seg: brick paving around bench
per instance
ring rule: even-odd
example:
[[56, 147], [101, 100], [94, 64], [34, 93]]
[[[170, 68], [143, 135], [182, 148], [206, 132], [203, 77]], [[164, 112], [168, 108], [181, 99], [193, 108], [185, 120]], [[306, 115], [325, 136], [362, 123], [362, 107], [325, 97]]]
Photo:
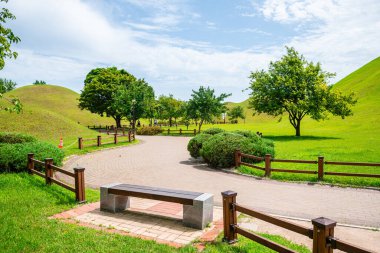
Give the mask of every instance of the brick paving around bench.
[[137, 198], [131, 198], [131, 208], [123, 212], [117, 213], [112, 213], [100, 211], [99, 206], [99, 202], [84, 205], [55, 215], [50, 218], [60, 219], [66, 222], [73, 223], [77, 223], [80, 225], [115, 233], [136, 237], [153, 240], [173, 246], [180, 247], [196, 241], [199, 247], [202, 247], [202, 242], [206, 242], [214, 240], [223, 229], [222, 218], [222, 209], [219, 207], [214, 207], [214, 221], [206, 229], [202, 230], [195, 229], [183, 226], [182, 221], [182, 205], [180, 204]]

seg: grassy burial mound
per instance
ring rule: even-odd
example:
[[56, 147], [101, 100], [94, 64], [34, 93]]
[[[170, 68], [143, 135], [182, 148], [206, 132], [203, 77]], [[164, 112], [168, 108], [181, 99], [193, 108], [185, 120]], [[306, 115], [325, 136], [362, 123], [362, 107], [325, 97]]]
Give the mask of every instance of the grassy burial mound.
[[[57, 146], [62, 135], [64, 142], [64, 150], [77, 148], [77, 137], [90, 138], [95, 138], [97, 134], [93, 130], [89, 130], [86, 125], [97, 125], [110, 125], [115, 124], [112, 118], [103, 117], [78, 108], [78, 102], [79, 94], [69, 89], [63, 87], [50, 85], [33, 85], [21, 87], [5, 94], [6, 97], [18, 97], [24, 106], [23, 113], [19, 114], [0, 111], [0, 132], [15, 132], [26, 133], [53, 144]], [[0, 103], [5, 103], [5, 101], [0, 101]], [[64, 153], [69, 154], [71, 151]]]

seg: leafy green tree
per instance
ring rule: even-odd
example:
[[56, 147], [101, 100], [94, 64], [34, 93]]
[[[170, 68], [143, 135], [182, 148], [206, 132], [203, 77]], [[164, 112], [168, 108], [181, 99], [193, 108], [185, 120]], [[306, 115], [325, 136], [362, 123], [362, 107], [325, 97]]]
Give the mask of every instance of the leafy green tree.
[[47, 83], [45, 81], [41, 80], [37, 80], [32, 84], [35, 85], [46, 85]]
[[201, 86], [197, 92], [193, 90], [192, 97], [188, 103], [188, 110], [191, 116], [196, 117], [201, 121], [199, 121], [198, 130], [200, 132], [202, 126], [205, 121], [211, 122], [214, 117], [219, 115], [225, 110], [224, 99], [232, 94], [227, 94], [223, 93], [219, 96], [216, 96], [213, 89], [207, 88]]
[[17, 85], [14, 81], [3, 78], [0, 78], [0, 94], [2, 94], [10, 91], [14, 89], [15, 89], [16, 85]]
[[270, 115], [277, 116], [287, 113], [291, 124], [295, 129], [297, 137], [301, 135], [301, 121], [307, 114], [316, 121], [326, 119], [329, 113], [344, 118], [353, 114], [351, 108], [356, 102], [353, 93], [344, 96], [341, 92], [332, 90], [332, 86], [327, 85], [328, 79], [334, 76], [335, 74], [323, 71], [320, 64], [306, 61], [305, 58], [292, 48], [287, 47], [287, 53], [278, 61], [270, 63], [267, 73], [264, 70], [252, 72], [250, 76], [251, 81], [250, 86], [251, 91], [250, 106], [258, 113], [266, 113]]
[[236, 106], [229, 110], [228, 114], [231, 122], [235, 122], [237, 123], [239, 118], [244, 119], [245, 119], [244, 111], [243, 107], [239, 105], [240, 106]]
[[133, 129], [135, 128], [137, 120], [143, 117], [146, 117], [150, 112], [150, 105], [154, 103], [154, 91], [152, 87], [143, 79], [139, 79], [129, 83], [126, 87], [121, 85], [114, 96], [115, 102], [113, 106], [118, 113], [122, 116], [128, 119], [132, 124]]
[[[16, 51], [12, 51], [11, 46], [12, 44], [16, 44], [20, 42], [20, 38], [15, 35], [10, 28], [7, 28], [3, 25], [9, 20], [13, 20], [17, 18], [6, 8], [1, 8], [0, 13], [0, 70], [4, 69], [5, 63], [6, 58], [12, 59], [12, 58], [16, 59], [18, 55]], [[4, 98], [2, 93], [9, 91], [8, 89], [13, 86], [8, 87], [4, 87], [0, 85], [0, 99], [3, 98], [13, 106], [7, 107], [0, 106], [0, 111], [3, 110], [20, 113], [22, 110], [22, 104], [18, 98]], [[8, 3], [8, 0], [0, 0], [0, 2]]]
[[[20, 42], [20, 38], [15, 35], [10, 28], [6, 28], [3, 24], [4, 24], [9, 20], [13, 20], [17, 18], [6, 8], [1, 8], [0, 13], [0, 70], [4, 69], [5, 63], [5, 59], [7, 58], [12, 59], [12, 58], [16, 59], [18, 55], [16, 51], [12, 51], [11, 46], [12, 44], [16, 44]], [[8, 2], [8, 0], [0, 0], [0, 2]]]
[[162, 119], [169, 120], [169, 122], [170, 128], [173, 124], [173, 119], [177, 119], [180, 115], [181, 105], [181, 101], [176, 99], [170, 94], [169, 96], [161, 95], [158, 99], [158, 101], [160, 109], [160, 118]]
[[123, 69], [118, 70], [116, 67], [110, 67], [108, 68], [97, 68], [92, 70], [88, 73], [84, 82], [85, 85], [79, 99], [79, 108], [88, 110], [93, 113], [99, 114], [101, 116], [105, 116], [114, 118], [117, 127], [121, 127], [121, 120], [123, 116], [122, 112], [114, 106], [116, 98], [115, 95], [119, 88], [126, 88], [136, 81], [135, 77]]

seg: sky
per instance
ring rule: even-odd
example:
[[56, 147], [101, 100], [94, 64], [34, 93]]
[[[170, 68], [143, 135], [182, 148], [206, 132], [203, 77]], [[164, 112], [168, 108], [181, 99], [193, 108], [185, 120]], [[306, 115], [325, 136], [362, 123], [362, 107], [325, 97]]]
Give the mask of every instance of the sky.
[[208, 86], [215, 89], [216, 93], [232, 93], [228, 101], [240, 102], [249, 97], [249, 76], [252, 71], [267, 69], [270, 62], [278, 60], [286, 53], [285, 46], [291, 46], [304, 55], [307, 60], [321, 63], [324, 70], [336, 73], [336, 77], [331, 80], [332, 84], [366, 63], [380, 56], [380, 0], [265, 0], [261, 1], [237, 0], [39, 0], [9, 0], [9, 3], [0, 2], [1, 7], [6, 7], [16, 16], [17, 20], [9, 21], [5, 26], [11, 28], [15, 34], [21, 38], [21, 42], [12, 48], [20, 54], [16, 60], [7, 60], [5, 68], [0, 72], [0, 77], [15, 80], [19, 86], [28, 85], [37, 80], [43, 80], [48, 83], [67, 87], [77, 92], [83, 89], [85, 76], [93, 68], [114, 66], [125, 69], [138, 78], [144, 78], [154, 89], [157, 96], [163, 94], [172, 94], [179, 99], [188, 100], [192, 92], [201, 86]]

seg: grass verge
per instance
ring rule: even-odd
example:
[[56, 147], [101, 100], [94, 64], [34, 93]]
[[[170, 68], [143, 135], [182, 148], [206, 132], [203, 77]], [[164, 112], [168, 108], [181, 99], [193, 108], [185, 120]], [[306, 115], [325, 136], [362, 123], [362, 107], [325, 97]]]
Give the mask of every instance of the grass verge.
[[[52, 215], [74, 207], [76, 203], [72, 193], [56, 185], [47, 186], [42, 179], [23, 173], [17, 174], [0, 174], [0, 235], [0, 252], [7, 252], [161, 252], [198, 252], [192, 245], [178, 249], [152, 241], [109, 233], [58, 221], [47, 219]], [[239, 242], [233, 246], [221, 242], [220, 236], [216, 242], [207, 244], [204, 252], [208, 253], [215, 252], [273, 252], [264, 247], [241, 237]], [[303, 246], [297, 245], [279, 236], [262, 235], [276, 242], [300, 252], [310, 252]], [[88, 202], [97, 201], [99, 197], [99, 192], [91, 189], [86, 189]]]

